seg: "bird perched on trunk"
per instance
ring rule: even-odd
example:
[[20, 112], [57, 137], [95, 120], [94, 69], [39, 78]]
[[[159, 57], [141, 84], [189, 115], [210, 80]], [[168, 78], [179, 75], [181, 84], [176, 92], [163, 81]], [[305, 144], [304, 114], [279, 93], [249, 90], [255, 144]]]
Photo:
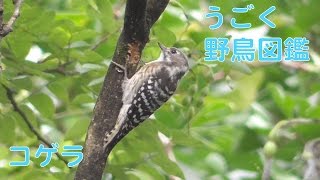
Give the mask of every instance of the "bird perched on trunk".
[[137, 126], [151, 115], [167, 101], [174, 93], [180, 80], [189, 69], [188, 60], [185, 54], [175, 47], [166, 48], [163, 44], [158, 43], [162, 51], [159, 58], [146, 64], [141, 68], [129, 79], [127, 77], [127, 71], [126, 67], [114, 62], [113, 63], [118, 67], [124, 71], [124, 80], [122, 86], [123, 94], [122, 101], [123, 103], [115, 125], [113, 129], [105, 135], [104, 144], [105, 150], [111, 142], [117, 142]]

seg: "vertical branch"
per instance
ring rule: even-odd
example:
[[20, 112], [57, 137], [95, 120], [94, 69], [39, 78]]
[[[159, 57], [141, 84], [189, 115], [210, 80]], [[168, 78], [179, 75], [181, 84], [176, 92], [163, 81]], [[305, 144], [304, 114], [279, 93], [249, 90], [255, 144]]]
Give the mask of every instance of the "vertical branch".
[[[106, 161], [110, 152], [118, 142], [113, 142], [108, 145], [107, 150], [103, 149], [104, 138], [106, 134], [112, 130], [115, 124], [119, 112], [122, 105], [122, 91], [121, 86], [123, 78], [123, 74], [118, 74], [113, 65], [109, 67], [101, 90], [94, 109], [94, 116], [89, 126], [83, 153], [84, 153], [84, 157], [77, 170], [75, 179], [89, 179], [101, 179], [106, 165]], [[127, 0], [125, 12], [124, 23], [122, 32], [118, 40], [115, 52], [112, 60], [120, 64], [128, 63], [127, 65], [129, 76], [133, 75], [140, 60], [141, 54], [142, 51], [149, 39], [150, 28], [160, 16], [170, 0]]]

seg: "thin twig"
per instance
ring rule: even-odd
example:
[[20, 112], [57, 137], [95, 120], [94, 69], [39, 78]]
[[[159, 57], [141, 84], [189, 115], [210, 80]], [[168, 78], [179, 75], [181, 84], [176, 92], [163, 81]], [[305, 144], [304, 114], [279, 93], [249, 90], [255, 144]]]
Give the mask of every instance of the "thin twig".
[[23, 0], [15, 0], [13, 1], [15, 8], [14, 6], [14, 11], [11, 17], [7, 23], [5, 24], [2, 23], [1, 25], [0, 36], [0, 40], [11, 32], [13, 28], [13, 26], [18, 17], [19, 17], [20, 13], [20, 8], [22, 4]]
[[68, 65], [72, 64], [72, 61], [68, 60], [67, 61], [67, 62], [62, 64], [60, 63], [59, 62], [59, 66], [55, 68], [51, 69], [44, 70], [44, 72], [49, 73], [56, 73], [66, 76], [71, 76], [79, 74], [78, 72], [74, 71], [67, 71], [66, 69]]
[[110, 35], [111, 34], [106, 34], [108, 35], [105, 35], [96, 43], [89, 49], [94, 50], [95, 50], [103, 43], [107, 40], [109, 39]]
[[71, 76], [79, 74], [78, 72], [74, 72], [66, 71], [65, 68], [61, 67], [56, 67], [58, 68], [50, 69], [45, 70], [46, 73], [56, 73], [60, 74], [64, 76]]
[[[51, 148], [53, 148], [51, 144], [43, 137], [41, 135], [33, 126], [30, 121], [27, 117], [25, 113], [18, 107], [17, 103], [14, 98], [13, 96], [13, 92], [10, 88], [3, 84], [1, 85], [5, 88], [7, 96], [11, 103], [13, 107], [14, 111], [16, 111], [22, 118], [25, 122], [32, 133], [36, 135], [35, 136], [47, 146]], [[66, 165], [68, 165], [68, 161], [58, 153], [55, 153], [59, 159], [63, 161]]]
[[122, 29], [118, 29], [114, 32], [103, 35], [101, 39], [93, 45], [92, 46], [90, 49], [92, 50], [96, 50], [99, 46], [109, 39], [109, 37], [120, 31]]

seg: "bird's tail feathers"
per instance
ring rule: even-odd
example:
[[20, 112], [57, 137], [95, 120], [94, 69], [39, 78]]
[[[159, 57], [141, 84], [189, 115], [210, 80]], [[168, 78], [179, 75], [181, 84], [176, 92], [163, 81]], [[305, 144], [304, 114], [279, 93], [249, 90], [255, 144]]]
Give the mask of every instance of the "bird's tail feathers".
[[117, 134], [121, 129], [124, 124], [127, 117], [127, 112], [130, 106], [130, 104], [124, 104], [121, 109], [119, 114], [115, 125], [113, 129], [109, 132], [107, 132], [104, 141], [104, 148], [106, 148], [109, 143], [115, 138]]

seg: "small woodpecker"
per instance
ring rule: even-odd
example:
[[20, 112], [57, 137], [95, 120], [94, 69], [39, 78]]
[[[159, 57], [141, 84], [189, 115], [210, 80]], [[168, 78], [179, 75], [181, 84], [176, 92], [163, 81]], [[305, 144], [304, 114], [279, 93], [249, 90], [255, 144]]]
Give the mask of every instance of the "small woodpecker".
[[114, 127], [111, 131], [105, 134], [104, 145], [105, 150], [110, 142], [118, 142], [135, 127], [145, 120], [164, 104], [174, 93], [180, 80], [189, 69], [188, 58], [178, 49], [174, 47], [168, 48], [158, 42], [161, 49], [161, 53], [159, 58], [146, 64], [141, 68], [129, 79], [127, 77], [127, 71], [126, 67], [112, 61], [115, 65], [124, 71], [124, 80], [122, 85], [123, 95], [122, 100], [123, 104]]

